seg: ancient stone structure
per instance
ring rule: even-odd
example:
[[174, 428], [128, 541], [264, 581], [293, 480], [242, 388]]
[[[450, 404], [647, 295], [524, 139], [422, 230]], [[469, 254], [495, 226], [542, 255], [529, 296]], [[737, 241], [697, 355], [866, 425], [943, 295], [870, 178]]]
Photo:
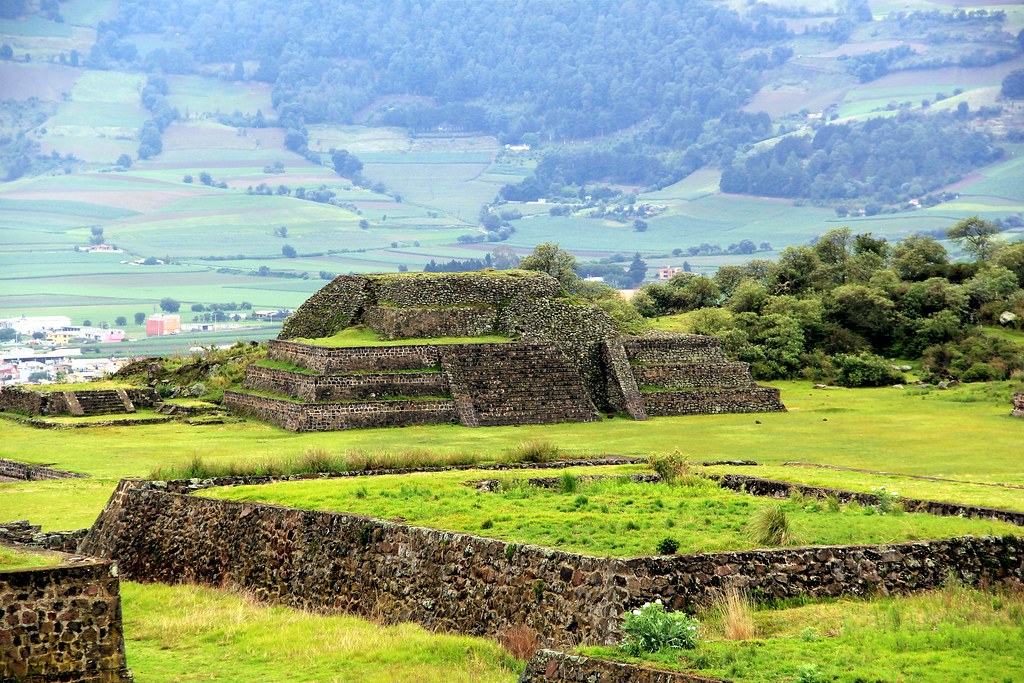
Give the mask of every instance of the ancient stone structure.
[[972, 537], [880, 545], [828, 546], [633, 558], [599, 558], [464, 534], [410, 526], [359, 515], [291, 509], [260, 503], [206, 499], [167, 492], [160, 484], [127, 480], [120, 484], [80, 547], [81, 552], [116, 560], [124, 576], [132, 580], [240, 585], [262, 598], [298, 607], [384, 614], [391, 621], [416, 621], [428, 627], [494, 637], [523, 624], [536, 630], [548, 646], [617, 642], [623, 613], [660, 597], [670, 609], [685, 609], [708, 601], [718, 590], [739, 585], [766, 599], [914, 591], [942, 586], [950, 572], [968, 583], [1024, 578], [1024, 537]]
[[86, 534], [88, 530], [84, 529], [65, 531], [51, 531], [43, 532], [40, 525], [33, 525], [27, 520], [18, 520], [0, 523], [0, 543], [9, 544], [14, 544], [36, 549], [73, 553], [77, 552], [77, 547]]
[[527, 667], [517, 683], [703, 683], [729, 683], [725, 679], [713, 678], [680, 672], [674, 672], [655, 669], [647, 666], [617, 662], [541, 649], [536, 652], [528, 663]]
[[87, 683], [128, 683], [133, 679], [126, 665], [118, 579], [113, 563], [105, 561], [86, 561], [57, 567], [4, 571], [0, 569], [0, 681], [32, 683], [78, 682]]
[[5, 478], [9, 479], [29, 481], [85, 477], [82, 474], [54, 469], [44, 465], [34, 465], [7, 459], [0, 458], [0, 480]]
[[112, 389], [105, 390], [86, 389], [58, 392], [42, 392], [26, 390], [18, 387], [0, 388], [0, 411], [13, 411], [35, 416], [60, 415], [68, 415], [77, 416], [134, 413], [138, 407], [153, 407], [159, 399], [154, 389], [146, 388]]
[[[665, 334], [650, 338], [621, 338], [610, 318], [601, 309], [562, 298], [557, 281], [543, 273], [512, 271], [478, 273], [341, 276], [314, 295], [287, 320], [279, 340], [270, 343], [268, 358], [293, 368], [250, 366], [241, 392], [225, 392], [224, 404], [235, 411], [297, 432], [457, 421], [468, 426], [531, 424], [600, 419], [600, 411], [626, 412], [635, 419], [658, 415], [784, 410], [777, 390], [755, 385], [745, 364], [725, 362], [717, 341], [707, 337]], [[498, 333], [520, 340], [514, 343], [332, 348], [288, 341], [297, 337], [327, 337], [352, 324], [362, 324], [389, 338], [484, 335]]]
[[1018, 393], [1014, 395], [1013, 404], [1013, 408], [1011, 415], [1015, 417], [1024, 417], [1024, 393]]

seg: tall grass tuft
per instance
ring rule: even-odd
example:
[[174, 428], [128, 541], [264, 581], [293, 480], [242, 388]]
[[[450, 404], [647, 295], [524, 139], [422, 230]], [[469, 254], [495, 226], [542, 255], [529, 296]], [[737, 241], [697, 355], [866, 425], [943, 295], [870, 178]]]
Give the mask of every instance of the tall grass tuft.
[[723, 637], [727, 640], [749, 640], [755, 637], [756, 629], [753, 617], [753, 610], [752, 603], [748, 594], [735, 587], [729, 587], [716, 598], [713, 608], [720, 613], [723, 632]]
[[508, 459], [513, 462], [545, 463], [553, 461], [557, 459], [560, 453], [560, 448], [549, 441], [540, 439], [531, 439], [520, 443], [507, 451]]
[[759, 509], [755, 514], [749, 525], [749, 529], [752, 540], [756, 543], [766, 547], [781, 546], [789, 544], [793, 539], [788, 518], [785, 511], [781, 505], [773, 505]]
[[524, 624], [520, 624], [507, 630], [498, 637], [498, 643], [518, 660], [529, 660], [541, 646], [540, 637], [536, 630]]
[[650, 465], [666, 484], [673, 486], [693, 486], [701, 483], [705, 480], [693, 472], [687, 456], [684, 455], [676, 448], [672, 453], [664, 453], [652, 454], [647, 458]]

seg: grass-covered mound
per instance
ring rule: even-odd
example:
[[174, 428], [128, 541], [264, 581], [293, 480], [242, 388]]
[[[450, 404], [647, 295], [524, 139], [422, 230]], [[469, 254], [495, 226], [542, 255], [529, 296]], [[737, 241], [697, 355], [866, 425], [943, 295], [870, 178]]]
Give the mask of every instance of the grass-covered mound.
[[992, 590], [971, 590], [953, 582], [943, 589], [912, 596], [844, 599], [779, 608], [775, 606], [758, 608], [726, 606], [724, 600], [700, 615], [702, 642], [694, 650], [667, 650], [641, 658], [626, 657], [619, 648], [593, 647], [582, 649], [589, 656], [640, 662], [660, 668], [676, 669], [748, 683], [773, 683], [777, 681], [818, 682], [908, 681], [935, 683], [954, 681], [997, 683], [1024, 680], [1024, 594], [1019, 587], [1001, 586]]
[[[580, 479], [581, 475], [626, 474], [643, 470], [642, 465], [611, 468], [572, 468], [564, 471], [553, 489], [528, 484], [528, 477], [551, 476], [550, 471], [514, 471], [500, 476], [497, 492], [482, 491], [466, 482], [495, 477], [493, 472], [467, 471], [351, 479], [318, 480], [206, 490], [202, 495], [217, 498], [266, 502], [298, 508], [359, 513], [386, 519], [402, 516], [410, 524], [463, 532], [592, 555], [628, 557], [658, 554], [666, 537], [674, 539], [683, 553], [749, 549], [785, 545], [873, 544], [968, 535], [998, 535], [1019, 533], [1021, 528], [1005, 523], [906, 513], [896, 510], [885, 514], [875, 507], [802, 499], [780, 502], [727, 491], [702, 478], [690, 477], [678, 485], [632, 482], [626, 477], [612, 477], [601, 480]], [[762, 532], [765, 519], [781, 511], [789, 530], [780, 538]]]

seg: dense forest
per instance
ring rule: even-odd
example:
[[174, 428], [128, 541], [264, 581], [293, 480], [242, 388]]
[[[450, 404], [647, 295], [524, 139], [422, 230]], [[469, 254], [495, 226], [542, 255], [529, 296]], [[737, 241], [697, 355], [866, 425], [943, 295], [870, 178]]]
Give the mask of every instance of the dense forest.
[[971, 130], [961, 122], [966, 115], [966, 105], [964, 115], [943, 113], [925, 116], [902, 113], [893, 118], [875, 118], [862, 123], [822, 126], [812, 136], [800, 135], [786, 137], [773, 147], [728, 164], [723, 170], [721, 188], [723, 192], [792, 198], [807, 198], [820, 201], [868, 197], [885, 204], [895, 204], [918, 198], [960, 177], [973, 168], [993, 162], [1002, 156], [1002, 150], [994, 145], [991, 135]]
[[944, 246], [931, 236], [913, 235], [893, 245], [868, 233], [854, 234], [847, 228], [829, 231], [811, 246], [788, 247], [776, 261], [754, 260], [742, 266], [721, 266], [713, 278], [682, 272], [666, 283], [645, 285], [632, 300], [639, 314], [650, 317], [687, 312], [691, 331], [718, 336], [731, 357], [751, 363], [755, 376], [764, 379], [801, 377], [853, 386], [870, 386], [897, 383], [903, 376], [888, 358], [920, 361], [925, 379], [976, 381], [1004, 379], [1024, 373], [1024, 355], [1020, 346], [980, 327], [1023, 329], [1024, 319], [1024, 242], [1006, 243], [998, 238], [998, 226], [975, 217], [960, 222], [947, 234], [975, 259], [970, 262], [952, 262]]

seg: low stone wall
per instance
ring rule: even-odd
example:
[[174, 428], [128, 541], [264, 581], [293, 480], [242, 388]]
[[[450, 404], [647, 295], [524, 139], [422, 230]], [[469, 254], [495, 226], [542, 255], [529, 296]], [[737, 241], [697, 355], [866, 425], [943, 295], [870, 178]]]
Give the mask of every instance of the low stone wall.
[[0, 671], [0, 681], [23, 681], [27, 683], [74, 682], [91, 683], [115, 683], [131, 681], [132, 677], [126, 666], [118, 580], [115, 568], [110, 562], [89, 561], [81, 564], [0, 572]]
[[243, 385], [245, 389], [287, 395], [306, 402], [325, 402], [376, 399], [391, 396], [444, 396], [450, 393], [444, 375], [439, 372], [376, 373], [341, 375], [311, 375], [302, 373], [251, 365], [247, 369]]
[[642, 393], [645, 410], [649, 416], [664, 416], [733, 413], [776, 412], [786, 411], [777, 388], [755, 386], [750, 388], [716, 389], [697, 389], [682, 391], [659, 391]]
[[[787, 498], [794, 491], [806, 496], [821, 498], [833, 495], [842, 502], [855, 501], [863, 505], [877, 505], [879, 501], [877, 495], [850, 491], [842, 489], [807, 485], [744, 475], [727, 474], [723, 475], [710, 475], [721, 487], [737, 491], [742, 490], [757, 496], [780, 498]], [[1024, 526], [1024, 512], [921, 499], [900, 497], [899, 501], [906, 511], [921, 512], [941, 516], [950, 516], [989, 519]]]
[[1018, 393], [1014, 395], [1013, 404], [1013, 409], [1010, 416], [1019, 417], [1024, 417], [1024, 393]]
[[21, 545], [43, 550], [56, 551], [68, 553], [75, 553], [79, 544], [86, 534], [87, 530], [83, 529], [68, 531], [58, 531], [42, 532], [40, 525], [33, 525], [27, 520], [19, 520], [10, 522], [0, 523], [0, 543]]
[[268, 347], [267, 358], [291, 363], [318, 373], [329, 374], [343, 372], [405, 370], [425, 369], [435, 367], [438, 362], [439, 345], [416, 345], [398, 346], [329, 348], [276, 340], [270, 340]]
[[494, 333], [497, 315], [497, 311], [494, 307], [474, 306], [440, 308], [409, 308], [371, 307], [366, 310], [363, 320], [374, 331], [390, 339], [436, 337], [472, 337]]
[[541, 649], [534, 654], [520, 678], [518, 683], [656, 683], [729, 683], [725, 679], [713, 678], [678, 672], [660, 670], [636, 664], [623, 663]]
[[297, 432], [314, 431], [328, 431], [359, 428], [386, 427], [444, 423], [458, 420], [454, 401], [436, 400], [413, 401], [409, 400], [383, 401], [372, 401], [356, 403], [301, 403], [238, 392], [225, 392], [223, 399], [224, 405], [235, 412]]
[[642, 386], [652, 386], [662, 388], [747, 388], [755, 386], [747, 363], [734, 362], [732, 363], [708, 363], [704, 364], [688, 363], [669, 363], [653, 365], [638, 365], [633, 367], [636, 382]]
[[7, 459], [0, 458], [0, 477], [29, 481], [74, 478], [80, 478], [86, 476], [78, 473], [54, 469], [43, 465], [34, 465]]
[[656, 336], [632, 337], [625, 340], [624, 344], [631, 361], [638, 363], [692, 362], [703, 363], [721, 363], [725, 361], [721, 348], [721, 342], [716, 338], [698, 335], [668, 334]]
[[914, 591], [942, 586], [950, 572], [970, 585], [983, 580], [1024, 579], [1024, 537], [971, 537], [869, 546], [826, 546], [624, 559], [599, 558], [463, 534], [410, 526], [358, 515], [291, 509], [260, 503], [204, 499], [163, 492], [145, 482], [122, 481], [80, 547], [82, 552], [117, 560], [125, 576], [134, 580], [241, 585], [261, 598], [303, 608], [384, 614], [390, 621], [415, 621], [429, 627], [494, 637], [523, 624], [537, 631], [547, 646], [618, 642], [620, 621], [625, 612], [660, 597], [670, 609], [684, 609], [707, 603], [718, 591], [736, 585], [764, 599]]
[[18, 387], [5, 387], [0, 389], [0, 411], [18, 412], [30, 415], [40, 415], [43, 411], [44, 395], [38, 392], [29, 391]]

